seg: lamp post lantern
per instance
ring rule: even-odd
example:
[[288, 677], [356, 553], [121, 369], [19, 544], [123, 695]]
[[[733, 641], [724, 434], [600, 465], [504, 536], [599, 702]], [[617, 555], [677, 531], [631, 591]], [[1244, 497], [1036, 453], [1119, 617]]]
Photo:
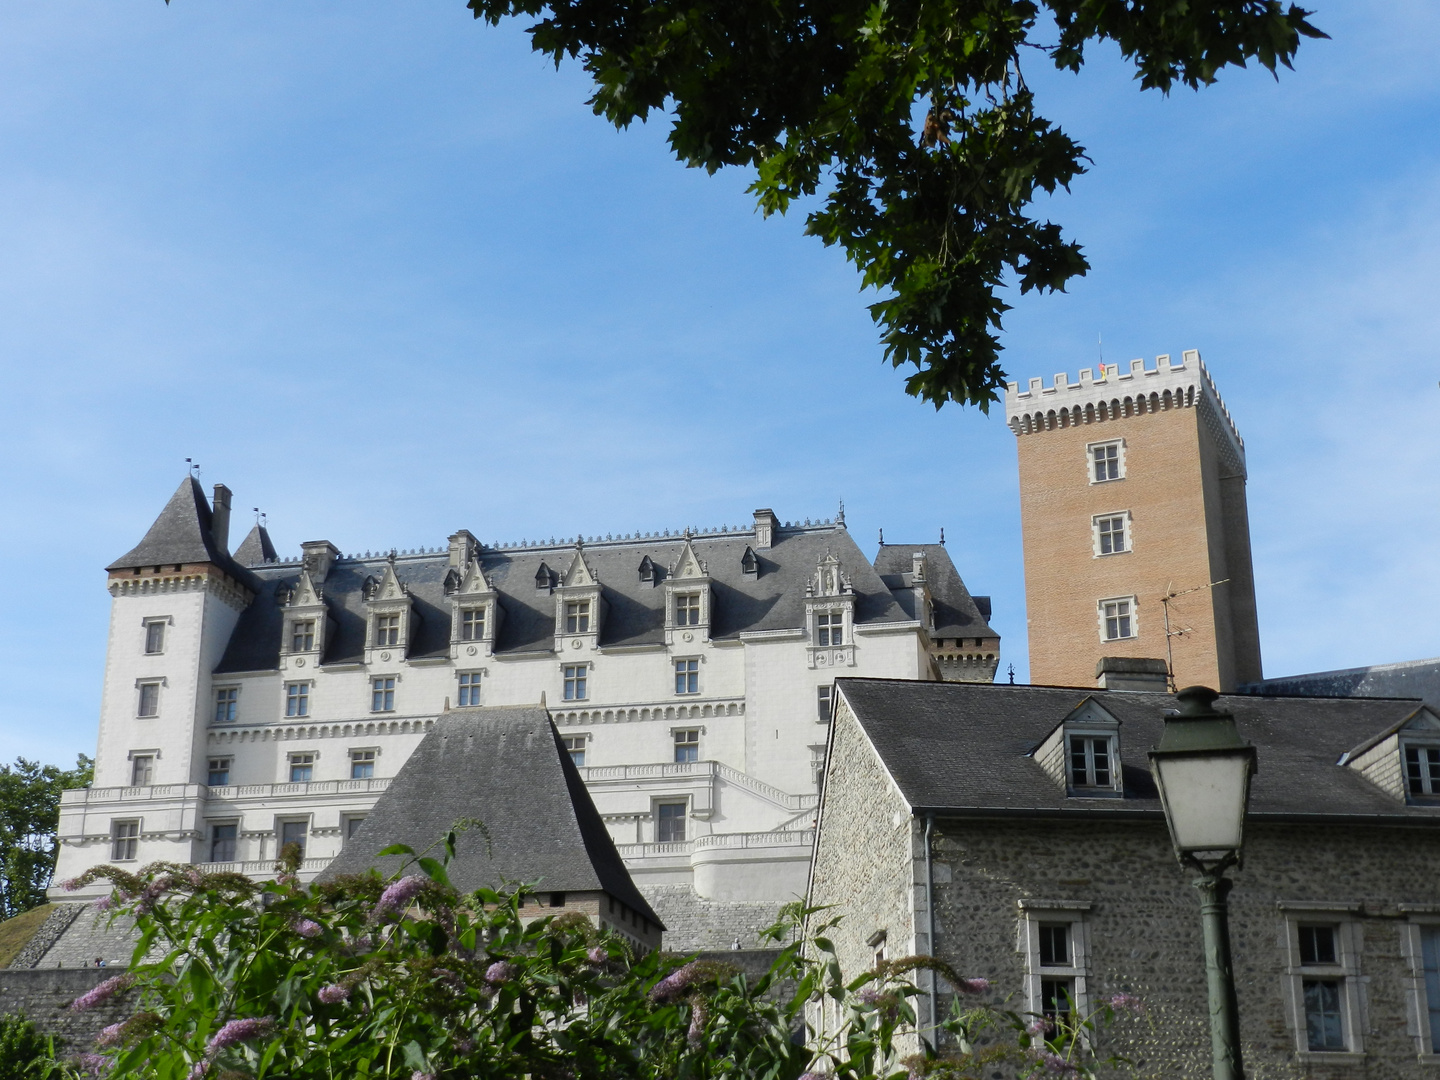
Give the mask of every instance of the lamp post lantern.
[[1148, 754], [1174, 848], [1182, 865], [1199, 873], [1193, 883], [1200, 890], [1215, 1080], [1244, 1080], [1238, 1025], [1238, 1015], [1230, 950], [1226, 901], [1231, 885], [1224, 872], [1241, 861], [1243, 826], [1249, 798], [1250, 780], [1256, 769], [1256, 749], [1240, 738], [1233, 716], [1212, 708], [1218, 692], [1199, 685], [1178, 691], [1179, 711], [1166, 716], [1160, 745]]

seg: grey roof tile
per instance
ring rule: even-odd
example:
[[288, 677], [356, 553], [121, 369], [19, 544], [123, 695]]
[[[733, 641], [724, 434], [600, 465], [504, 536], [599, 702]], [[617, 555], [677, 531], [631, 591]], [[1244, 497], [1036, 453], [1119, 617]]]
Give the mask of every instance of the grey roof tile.
[[257, 523], [251, 530], [234, 553], [235, 560], [245, 567], [253, 566], [277, 559], [277, 554], [265, 527]]
[[[836, 683], [911, 806], [981, 813], [1160, 811], [1160, 805], [1149, 774], [1148, 751], [1159, 743], [1165, 710], [1177, 707], [1170, 694], [1020, 686], [842, 678]], [[1220, 698], [1215, 707], [1234, 713], [1241, 735], [1258, 747], [1258, 771], [1252, 787], [1251, 815], [1387, 817], [1440, 821], [1440, 807], [1409, 806], [1392, 799], [1353, 770], [1337, 764], [1342, 754], [1412, 713], [1419, 702], [1401, 699], [1264, 698], [1234, 695]], [[1069, 799], [1029, 754], [1072, 710], [1090, 696], [1119, 720], [1125, 799]]]
[[920, 617], [914, 610], [912, 553], [922, 552], [926, 555], [927, 581], [934, 607], [935, 626], [931, 633], [934, 638], [998, 637], [957, 571], [944, 544], [882, 544], [875, 559], [875, 568], [910, 617]]
[[431, 847], [461, 818], [482, 820], [489, 834], [490, 844], [477, 829], [462, 833], [457, 842], [457, 856], [447, 869], [453, 885], [466, 892], [511, 882], [532, 883], [542, 892], [605, 891], [659, 926], [661, 922], [633, 882], [582, 781], [543, 707], [454, 709], [442, 714], [401, 768], [362, 825], [322, 875], [326, 878], [377, 868], [388, 877], [403, 864], [402, 856], [375, 857], [386, 846], [403, 842], [418, 851]]
[[203, 490], [193, 475], [187, 475], [138, 545], [106, 567], [110, 571], [166, 565], [208, 563], [215, 565], [237, 580], [253, 588], [255, 583], [253, 576], [213, 540], [212, 531], [212, 512]]

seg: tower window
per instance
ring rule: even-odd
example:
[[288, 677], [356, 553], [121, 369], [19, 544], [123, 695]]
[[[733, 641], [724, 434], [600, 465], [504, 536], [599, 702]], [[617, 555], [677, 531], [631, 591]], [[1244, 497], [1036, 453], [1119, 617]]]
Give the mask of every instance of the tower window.
[[1101, 516], [1094, 519], [1094, 544], [1096, 554], [1101, 556], [1122, 553], [1129, 550], [1127, 534], [1127, 514]]
[[396, 678], [392, 677], [377, 677], [372, 680], [372, 712], [385, 712], [394, 711], [395, 705], [395, 688]]
[[675, 676], [675, 693], [681, 695], [699, 693], [699, 678], [698, 673], [699, 659], [677, 659], [674, 664]]
[[485, 610], [481, 608], [463, 610], [461, 618], [461, 641], [480, 641], [484, 638], [485, 618]]
[[207, 780], [207, 787], [223, 787], [229, 785], [232, 762], [230, 757], [208, 759]]
[[565, 701], [572, 701], [585, 700], [588, 695], [587, 681], [588, 665], [584, 664], [563, 666], [563, 696]]
[[657, 842], [683, 842], [686, 838], [686, 814], [687, 804], [682, 801], [657, 803], [655, 808], [656, 838]]
[[311, 620], [297, 620], [292, 625], [292, 633], [291, 652], [308, 652], [313, 651], [315, 644], [315, 622]]
[[131, 786], [137, 787], [150, 786], [153, 782], [154, 755], [137, 755], [132, 758], [132, 769]]
[[678, 763], [691, 763], [699, 761], [699, 745], [700, 731], [696, 729], [675, 730], [673, 737], [674, 741], [674, 761]]
[[1119, 439], [1111, 442], [1092, 444], [1089, 448], [1091, 463], [1091, 482], [1099, 483], [1123, 478], [1123, 466], [1122, 443]]
[[375, 643], [377, 647], [394, 646], [399, 645], [400, 618], [398, 614], [376, 615], [376, 634]]
[[127, 821], [116, 821], [112, 823], [112, 862], [133, 861], [137, 858], [137, 852], [140, 823], [137, 819]]
[[308, 821], [289, 821], [280, 823], [280, 844], [281, 850], [293, 844], [298, 846], [301, 858], [304, 859], [308, 829]]
[[352, 780], [363, 779], [370, 779], [374, 777], [376, 750], [372, 749], [351, 750], [350, 756]]
[[163, 654], [166, 627], [165, 620], [156, 619], [145, 622], [145, 654]]
[[238, 687], [216, 688], [215, 695], [215, 723], [221, 723], [233, 722], [236, 718], [238, 705]]
[[585, 767], [587, 735], [580, 735], [570, 735], [562, 736], [562, 742], [573, 763], [578, 767]]
[[572, 601], [566, 603], [566, 633], [575, 634], [589, 633], [590, 627], [590, 601]]
[[212, 824], [210, 832], [210, 862], [230, 862], [235, 861], [238, 824], [232, 822]]
[[480, 695], [481, 677], [480, 672], [461, 672], [458, 677], [459, 681], [458, 702], [459, 707], [478, 707], [481, 703]]
[[306, 753], [294, 753], [289, 756], [289, 781], [293, 783], [307, 783], [313, 780], [315, 753]]
[[1104, 641], [1112, 641], [1132, 638], [1136, 636], [1133, 614], [1134, 598], [1117, 598], [1100, 602], [1101, 625], [1101, 634]]
[[680, 594], [675, 596], [675, 622], [677, 626], [698, 626], [700, 622], [701, 597], [697, 594]]
[[816, 629], [817, 645], [824, 647], [840, 646], [844, 644], [843, 612], [823, 612], [816, 615]]
[[308, 715], [309, 682], [304, 682], [286, 684], [286, 717], [303, 717]]
[[138, 716], [144, 718], [152, 718], [158, 716], [160, 689], [160, 681], [147, 681], [139, 684]]

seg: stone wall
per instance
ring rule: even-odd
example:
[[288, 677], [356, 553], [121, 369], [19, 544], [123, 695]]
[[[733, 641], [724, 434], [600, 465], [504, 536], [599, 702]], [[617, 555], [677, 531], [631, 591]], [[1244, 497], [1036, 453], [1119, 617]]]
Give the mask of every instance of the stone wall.
[[101, 1028], [125, 1018], [133, 1007], [121, 998], [85, 1012], [70, 1012], [69, 1003], [105, 979], [119, 973], [116, 969], [25, 969], [0, 968], [0, 1013], [22, 1013], [32, 1020], [42, 1032], [62, 1039], [70, 1052], [87, 1052]]
[[109, 917], [86, 903], [56, 904], [56, 909], [11, 964], [11, 969], [64, 969], [94, 967], [96, 958], [103, 959], [108, 968], [122, 970], [128, 965], [137, 939], [131, 922], [123, 917], [110, 924]]
[[666, 927], [662, 943], [664, 949], [679, 952], [731, 950], [737, 939], [742, 950], [761, 948], [760, 931], [776, 922], [782, 901], [736, 901], [712, 900], [701, 897], [687, 884], [679, 885], [647, 885], [643, 890], [646, 898]]
[[[1247, 828], [1246, 859], [1230, 898], [1231, 930], [1247, 1076], [1252, 1080], [1321, 1076], [1338, 1080], [1434, 1076], [1434, 1056], [1420, 1062], [1414, 978], [1401, 944], [1414, 920], [1440, 915], [1440, 837], [1430, 830], [1252, 823]], [[1146, 1002], [1147, 1016], [1122, 1018], [1106, 1035], [1104, 1044], [1134, 1060], [1138, 1077], [1171, 1080], [1211, 1076], [1210, 1043], [1198, 896], [1187, 873], [1176, 864], [1163, 823], [1035, 822], [942, 819], [936, 830], [937, 951], [963, 974], [992, 979], [995, 997], [1020, 1006], [1024, 959], [1017, 943], [1021, 899], [1085, 902], [1091, 1000], [1122, 992], [1136, 994]], [[1290, 931], [1280, 903], [1307, 903], [1354, 909], [1341, 917], [1357, 930], [1363, 1055], [1317, 1054], [1302, 1050], [1286, 972]]]

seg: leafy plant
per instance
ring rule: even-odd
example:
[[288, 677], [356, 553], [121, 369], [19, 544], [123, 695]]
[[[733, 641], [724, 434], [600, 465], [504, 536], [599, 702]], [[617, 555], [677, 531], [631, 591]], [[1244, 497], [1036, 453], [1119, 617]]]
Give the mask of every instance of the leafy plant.
[[54, 1040], [41, 1033], [33, 1022], [22, 1013], [0, 1014], [0, 1080], [42, 1080], [56, 1070]]
[[887, 358], [895, 367], [913, 366], [906, 392], [936, 404], [966, 401], [986, 410], [1004, 379], [998, 335], [1006, 309], [1000, 289], [1059, 290], [1089, 267], [1078, 245], [1063, 238], [1059, 226], [1030, 216], [1035, 196], [1067, 187], [1089, 161], [1082, 147], [1040, 114], [1024, 72], [1028, 59], [1078, 72], [1090, 43], [1114, 42], [1143, 87], [1167, 92], [1178, 83], [1195, 89], [1214, 82], [1223, 67], [1255, 61], [1272, 73], [1290, 65], [1303, 37], [1323, 37], [1300, 7], [1275, 0], [541, 0], [468, 0], [475, 16], [495, 24], [505, 17], [528, 17], [533, 48], [557, 62], [578, 57], [594, 80], [593, 110], [622, 128], [657, 111], [674, 113], [669, 142], [680, 161], [712, 172], [729, 165], [756, 169], [752, 190], [764, 214], [784, 213], [798, 200], [820, 195], [820, 206], [807, 213], [805, 231], [842, 250], [880, 297], [870, 308]]
[[[130, 969], [75, 1002], [83, 1009], [125, 993], [135, 1004], [132, 1016], [101, 1033], [98, 1058], [85, 1063], [115, 1080], [408, 1078], [412, 1080], [471, 1077], [553, 1080], [795, 1080], [822, 1070], [837, 1080], [891, 1080], [943, 1070], [957, 1079], [976, 1054], [956, 1046], [941, 1054], [927, 1046], [909, 1063], [898, 1056], [916, 1032], [908, 965], [892, 965], [844, 983], [828, 939], [798, 935], [800, 920], [820, 914], [796, 906], [768, 935], [779, 951], [769, 972], [752, 981], [731, 965], [652, 952], [637, 956], [619, 936], [597, 931], [579, 912], [530, 919], [523, 885], [460, 895], [446, 876], [456, 837], [451, 831], [438, 860], [398, 845], [385, 853], [412, 856], [401, 875], [386, 881], [374, 873], [302, 887], [295, 876], [299, 849], [289, 849], [277, 880], [265, 883], [185, 865], [158, 863], [136, 874], [101, 866], [69, 885], [107, 878], [115, 887], [106, 904], [133, 917], [140, 934]], [[957, 1011], [946, 1029], [976, 1042], [982, 1015], [992, 1016], [996, 1035], [1007, 1034], [1022, 1076], [1046, 1067], [1045, 1058], [1017, 1015], [992, 1006]], [[839, 1028], [804, 1038], [806, 1013], [823, 1000], [836, 1001], [845, 1018]], [[979, 993], [983, 986], [942, 969], [958, 990]]]
[[0, 766], [0, 919], [8, 919], [45, 902], [45, 892], [51, 881], [58, 849], [55, 833], [58, 824], [61, 793], [67, 789], [87, 786], [93, 778], [93, 760], [80, 754], [75, 769], [67, 770], [18, 757], [14, 766]]

